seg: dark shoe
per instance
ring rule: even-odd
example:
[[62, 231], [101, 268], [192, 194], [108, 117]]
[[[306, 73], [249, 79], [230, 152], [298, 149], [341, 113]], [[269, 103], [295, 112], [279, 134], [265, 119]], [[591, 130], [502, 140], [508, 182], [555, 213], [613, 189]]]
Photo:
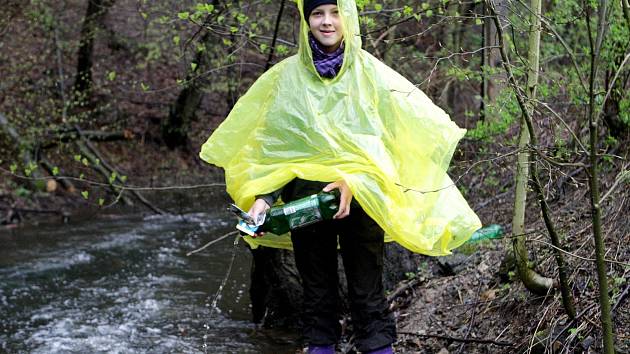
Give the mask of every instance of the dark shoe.
[[329, 345], [327, 346], [309, 346], [307, 350], [307, 354], [335, 354], [335, 346], [333, 345]]
[[365, 354], [394, 354], [393, 349], [391, 345], [389, 345], [378, 349], [366, 352]]

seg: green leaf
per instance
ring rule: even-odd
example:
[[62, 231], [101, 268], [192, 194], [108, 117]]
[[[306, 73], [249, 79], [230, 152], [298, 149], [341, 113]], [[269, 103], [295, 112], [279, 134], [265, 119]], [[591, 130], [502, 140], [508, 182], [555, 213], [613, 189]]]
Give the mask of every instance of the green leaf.
[[78, 155], [74, 155], [73, 157], [75, 161], [80, 162], [82, 157], [83, 156], [76, 154]]
[[374, 8], [375, 10], [380, 12], [381, 11], [383, 7], [382, 4], [378, 3], [374, 5]]
[[103, 206], [103, 205], [105, 201], [103, 198], [99, 198], [98, 200], [98, 204], [99, 206]]
[[425, 10], [429, 9], [430, 6], [429, 3], [423, 2], [425, 3], [422, 3], [421, 7], [424, 11]]
[[431, 17], [433, 14], [433, 10], [429, 10], [431, 9], [427, 10], [425, 14], [427, 17]]
[[89, 195], [89, 192], [87, 191], [82, 191], [81, 194], [83, 197], [83, 198], [87, 200]]
[[59, 173], [59, 169], [56, 165], [54, 168], [53, 166], [52, 172], [53, 176], [57, 176]]
[[180, 41], [180, 37], [177, 35], [176, 34], [173, 38], [173, 42], [175, 45], [179, 45]]
[[190, 17], [190, 13], [188, 12], [182, 12], [178, 13], [178, 15], [179, 19], [186, 20]]
[[210, 13], [214, 11], [214, 5], [210, 4], [197, 4], [196, 6], [196, 10], [202, 12]]
[[108, 80], [110, 81], [114, 81], [116, 77], [116, 75], [117, 75], [115, 71], [110, 71], [108, 74]]
[[407, 6], [404, 6], [403, 13], [405, 16], [411, 16], [413, 13], [413, 9], [409, 6], [405, 5]]
[[79, 179], [83, 180], [85, 177], [86, 176], [82, 173], [79, 175]]
[[288, 54], [289, 50], [287, 46], [283, 45], [278, 45], [276, 48], [277, 54], [281, 56], [284, 55]]
[[116, 179], [117, 175], [117, 174], [114, 170], [114, 173], [113, 171], [109, 177], [109, 183], [112, 184], [113, 184]]
[[127, 181], [127, 177], [126, 175], [122, 175], [121, 177], [120, 175], [120, 179], [123, 183]]
[[10, 167], [11, 174], [12, 172], [14, 175], [17, 169], [17, 164], [13, 163], [15, 164], [11, 164]]
[[482, 25], [483, 23], [482, 19], [478, 18], [475, 19], [475, 24], [478, 25]]
[[237, 21], [242, 25], [246, 23], [248, 19], [249, 18], [245, 15], [241, 13], [237, 15]]
[[148, 91], [150, 87], [144, 83], [141, 82], [141, 86], [142, 90], [146, 92], [147, 91]]
[[87, 158], [83, 158], [81, 161], [84, 166], [89, 166], [89, 162]]
[[190, 63], [192, 71], [195, 71], [197, 69], [198, 65], [197, 63], [193, 62], [191, 62], [191, 65]]

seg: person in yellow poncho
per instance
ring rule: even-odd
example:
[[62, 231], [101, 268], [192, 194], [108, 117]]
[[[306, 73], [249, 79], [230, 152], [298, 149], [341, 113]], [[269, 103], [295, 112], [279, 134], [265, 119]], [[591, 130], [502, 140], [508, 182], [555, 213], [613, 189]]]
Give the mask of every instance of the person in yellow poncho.
[[411, 83], [361, 48], [357, 10], [354, 0], [296, 0], [303, 16], [298, 54], [280, 62], [260, 77], [237, 103], [231, 113], [202, 147], [201, 158], [225, 169], [227, 191], [239, 206], [254, 215], [264, 212], [281, 195], [285, 202], [320, 191], [338, 188], [341, 193], [341, 207], [334, 219], [292, 231], [291, 235], [268, 235], [244, 238], [252, 247], [265, 246], [293, 249], [304, 288], [304, 335], [311, 353], [332, 353], [339, 334], [337, 311], [337, 246], [341, 253], [348, 283], [356, 349], [365, 353], [391, 353], [395, 334], [395, 324], [387, 306], [382, 285], [383, 241], [395, 241], [412, 251], [429, 255], [444, 255], [465, 242], [482, 224], [445, 173], [456, 145], [466, 131], [457, 127], [441, 109]]

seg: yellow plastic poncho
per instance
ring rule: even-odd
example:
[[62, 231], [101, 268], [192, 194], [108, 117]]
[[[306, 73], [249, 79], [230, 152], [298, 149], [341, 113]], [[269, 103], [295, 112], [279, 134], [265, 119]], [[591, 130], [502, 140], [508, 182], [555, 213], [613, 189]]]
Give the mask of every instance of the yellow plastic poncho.
[[[409, 81], [361, 48], [357, 10], [355, 0], [338, 0], [340, 15], [344, 25], [345, 48], [343, 67], [334, 79], [321, 78], [314, 67], [308, 39], [309, 30], [306, 22], [302, 21], [298, 54], [283, 60], [262, 75], [236, 104], [231, 112], [203, 146], [199, 157], [208, 162], [225, 169], [227, 191], [239, 207], [248, 211], [256, 196], [279, 189], [296, 177], [308, 180], [328, 182], [344, 179], [361, 207], [385, 230], [387, 242], [393, 240], [412, 251], [429, 255], [445, 255], [466, 241], [482, 225], [446, 172], [456, 145], [466, 132], [450, 120], [449, 116]], [[259, 245], [291, 249], [290, 235], [245, 238], [252, 247]], [[297, 0], [298, 9], [302, 9], [303, 0]]]

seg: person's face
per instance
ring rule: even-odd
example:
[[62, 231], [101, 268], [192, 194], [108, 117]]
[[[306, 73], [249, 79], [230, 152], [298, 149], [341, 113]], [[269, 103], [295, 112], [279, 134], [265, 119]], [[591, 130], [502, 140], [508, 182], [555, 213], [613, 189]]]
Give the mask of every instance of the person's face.
[[310, 30], [317, 41], [322, 44], [323, 47], [326, 52], [330, 53], [338, 49], [343, 38], [343, 27], [337, 6], [332, 4], [325, 4], [317, 7], [312, 11], [308, 19]]

